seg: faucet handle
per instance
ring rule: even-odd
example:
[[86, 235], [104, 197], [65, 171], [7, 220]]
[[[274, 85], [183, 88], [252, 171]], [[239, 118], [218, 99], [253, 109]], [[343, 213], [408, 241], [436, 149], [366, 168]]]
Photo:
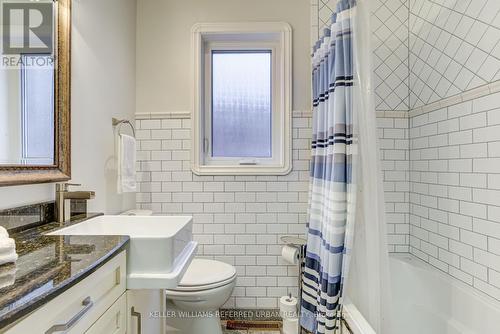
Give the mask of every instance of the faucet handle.
[[81, 184], [71, 183], [57, 183], [56, 186], [56, 191], [68, 191], [69, 186], [81, 186]]

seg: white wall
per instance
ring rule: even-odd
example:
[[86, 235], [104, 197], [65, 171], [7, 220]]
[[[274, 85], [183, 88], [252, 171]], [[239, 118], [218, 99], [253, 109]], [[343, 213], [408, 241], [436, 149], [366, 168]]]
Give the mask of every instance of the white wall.
[[309, 1], [303, 0], [208, 0], [138, 0], [137, 80], [137, 113], [152, 113], [178, 111], [190, 111], [190, 92], [191, 84], [190, 67], [191, 27], [198, 22], [282, 21], [292, 24], [293, 32], [293, 94], [293, 110], [310, 110], [310, 73], [309, 44], [310, 32]]
[[[136, 4], [135, 0], [74, 0], [73, 5], [72, 59], [72, 181], [83, 184], [85, 189], [96, 190], [96, 199], [89, 202], [91, 211], [99, 211], [114, 213], [135, 207], [135, 198], [133, 194], [124, 196], [116, 194], [116, 176], [114, 156], [114, 139], [111, 121], [112, 116], [133, 120], [135, 105], [135, 26]], [[54, 185], [49, 184], [0, 188], [0, 209], [54, 199]]]

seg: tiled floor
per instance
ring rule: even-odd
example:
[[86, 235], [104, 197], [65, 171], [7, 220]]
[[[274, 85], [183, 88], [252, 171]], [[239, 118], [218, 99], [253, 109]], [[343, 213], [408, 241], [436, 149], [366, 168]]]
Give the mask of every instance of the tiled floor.
[[[259, 328], [242, 330], [240, 329], [236, 330], [226, 329], [226, 321], [222, 321], [223, 331], [224, 334], [281, 334], [281, 330], [271, 329], [263, 329]], [[258, 325], [260, 323], [257, 321], [253, 322], [253, 323]]]
[[223, 333], [226, 334], [281, 334], [281, 331], [269, 330], [271, 331], [265, 330], [224, 330]]

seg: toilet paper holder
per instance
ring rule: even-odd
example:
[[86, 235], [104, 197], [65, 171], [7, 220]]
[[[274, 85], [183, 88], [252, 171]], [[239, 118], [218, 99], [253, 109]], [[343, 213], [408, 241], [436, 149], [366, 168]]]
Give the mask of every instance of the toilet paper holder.
[[283, 243], [287, 245], [298, 249], [299, 256], [299, 260], [298, 265], [299, 266], [298, 285], [297, 306], [298, 310], [297, 310], [300, 314], [300, 310], [302, 291], [302, 281], [303, 273], [305, 265], [304, 261], [307, 241], [306, 239], [300, 237], [288, 236], [283, 236], [280, 238]]

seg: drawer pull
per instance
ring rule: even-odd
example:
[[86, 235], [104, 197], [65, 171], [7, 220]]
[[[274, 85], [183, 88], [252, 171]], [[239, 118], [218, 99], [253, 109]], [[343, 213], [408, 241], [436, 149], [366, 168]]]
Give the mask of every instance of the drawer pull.
[[93, 305], [93, 302], [90, 297], [91, 296], [87, 296], [82, 302], [83, 309], [81, 310], [68, 321], [67, 323], [63, 324], [58, 324], [54, 325], [45, 332], [45, 334], [50, 334], [55, 332], [66, 331], [68, 330], [73, 326], [91, 309]]
[[131, 310], [131, 316], [137, 317], [137, 334], [142, 334], [142, 325], [141, 314], [140, 312], [136, 312], [134, 307], [132, 307]]

